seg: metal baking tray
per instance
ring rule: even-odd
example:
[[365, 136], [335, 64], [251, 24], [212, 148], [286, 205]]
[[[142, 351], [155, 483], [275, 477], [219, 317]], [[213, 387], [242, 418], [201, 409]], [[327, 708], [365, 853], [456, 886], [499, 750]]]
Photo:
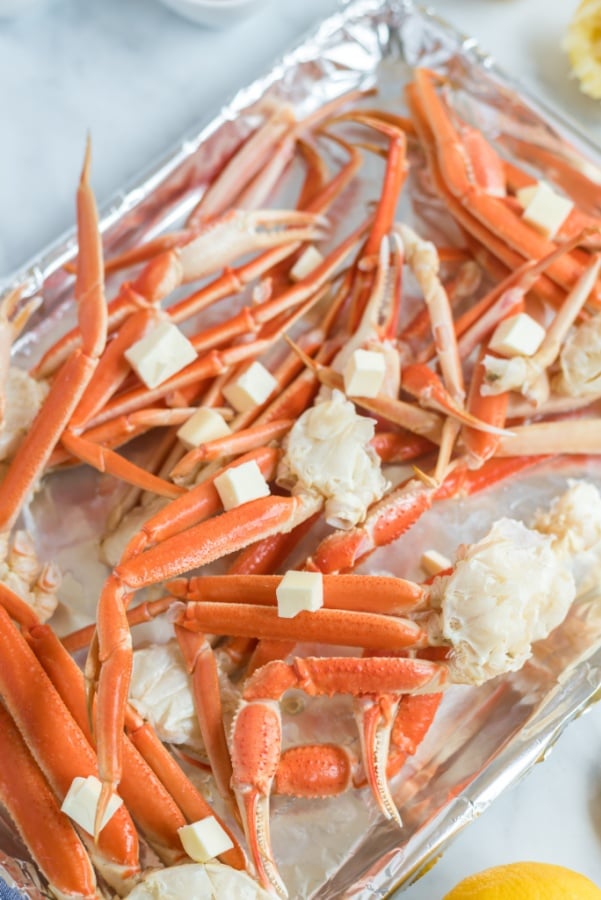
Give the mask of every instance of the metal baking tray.
[[[437, 720], [419, 750], [393, 783], [404, 824], [402, 831], [382, 818], [364, 791], [322, 802], [274, 800], [272, 829], [275, 853], [292, 897], [358, 900], [383, 896], [416, 879], [459, 831], [475, 818], [508, 786], [522, 777], [549, 749], [568, 723], [598, 698], [601, 681], [601, 616], [597, 612], [599, 597], [592, 590], [576, 604], [567, 621], [548, 640], [537, 645], [535, 655], [522, 671], [479, 688], [457, 687], [448, 692]], [[576, 128], [530, 97], [475, 44], [428, 11], [399, 0], [357, 0], [329, 18], [273, 66], [270, 72], [239, 92], [214, 119], [184, 136], [177, 146], [104, 209], [101, 226], [108, 255], [178, 226], [196, 203], [209, 179], [256, 123], [256, 105], [268, 98], [288, 102], [301, 117], [334, 97], [357, 88], [377, 87], [380, 95], [376, 102], [403, 112], [403, 88], [415, 65], [435, 67], [450, 77], [452, 101], [465, 119], [476, 121], [494, 143], [527, 165], [527, 142], [546, 150], [546, 164], [530, 170], [553, 180], [553, 158], [570, 162], [592, 184], [601, 183], [601, 154]], [[601, 484], [601, 468], [590, 463], [540, 467], [510, 483], [473, 498], [440, 503], [394, 546], [375, 553], [369, 568], [417, 577], [412, 548], [429, 545], [452, 553], [457, 541], [470, 541], [482, 534], [494, 519], [506, 513], [527, 519], [565, 486], [568, 477], [587, 477]], [[102, 489], [69, 490], [69, 476], [53, 476], [25, 514], [26, 525], [34, 527], [41, 554], [56, 554], [72, 578], [84, 570], [100, 496], [111, 496], [102, 478]], [[27, 367], [73, 318], [72, 279], [62, 267], [76, 252], [72, 231], [3, 282], [3, 291], [22, 283], [25, 296], [41, 293], [44, 303], [15, 348], [17, 362]], [[43, 891], [8, 823], [0, 821], [0, 859], [6, 873], [33, 898]], [[418, 197], [418, 187], [409, 187], [401, 215], [425, 231], [439, 225], [440, 210]], [[347, 703], [317, 700], [311, 715], [334, 720], [341, 735], [353, 728]], [[60, 495], [63, 526], [59, 543], [52, 543], [51, 512]], [[88, 619], [96, 597], [90, 580], [77, 615]], [[356, 203], [371, 178], [367, 168], [353, 189]], [[110, 297], [116, 283], [112, 276], [108, 284]]]

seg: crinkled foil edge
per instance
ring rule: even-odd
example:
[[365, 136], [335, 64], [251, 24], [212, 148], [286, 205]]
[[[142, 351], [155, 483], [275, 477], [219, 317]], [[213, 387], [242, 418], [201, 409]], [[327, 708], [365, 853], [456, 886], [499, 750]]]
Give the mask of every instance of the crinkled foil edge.
[[[459, 831], [482, 813], [501, 792], [524, 776], [548, 752], [569, 722], [600, 698], [601, 651], [597, 650], [569, 670], [518, 733], [501, 748], [492, 761], [460, 794], [448, 803], [440, 814], [421, 828], [404, 846], [399, 846], [399, 834], [386, 825], [374, 832], [374, 846], [378, 846], [379, 857], [369, 864], [361, 853], [347, 863], [312, 896], [322, 898], [352, 898], [358, 900], [385, 896], [416, 879]], [[598, 149], [575, 125], [524, 90], [522, 86], [500, 69], [491, 56], [482, 51], [472, 38], [462, 35], [428, 9], [417, 10], [409, 0], [356, 0], [328, 18], [275, 63], [269, 73], [238, 92], [216, 117], [201, 127], [193, 128], [165, 155], [132, 184], [113, 196], [101, 212], [101, 231], [107, 231], [146, 198], [213, 133], [259, 98], [310, 52], [354, 22], [369, 16], [387, 15], [400, 23], [408, 15], [422, 15], [425, 29], [434, 28], [443, 33], [459, 47], [463, 56], [476, 67], [482, 67], [509, 90], [514, 91], [554, 129], [582, 151], [598, 158]], [[46, 280], [76, 254], [75, 230], [71, 230], [2, 281], [0, 292], [22, 284], [25, 296], [38, 292]]]

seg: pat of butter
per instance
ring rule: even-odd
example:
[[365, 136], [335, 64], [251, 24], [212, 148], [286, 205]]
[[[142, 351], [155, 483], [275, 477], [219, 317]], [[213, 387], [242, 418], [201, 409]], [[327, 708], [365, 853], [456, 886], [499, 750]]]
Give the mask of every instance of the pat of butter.
[[234, 847], [233, 842], [218, 821], [212, 815], [203, 819], [179, 828], [178, 832], [183, 848], [190, 858], [197, 862], [204, 863]]
[[538, 182], [536, 182], [520, 189], [516, 191], [516, 196], [521, 205], [525, 207], [530, 203], [536, 193], [538, 185]]
[[544, 182], [538, 182], [534, 190], [530, 187], [522, 189], [517, 195], [520, 202], [525, 202], [525, 208], [522, 215], [523, 219], [548, 238], [554, 237], [573, 208], [572, 201], [555, 192], [551, 187]]
[[423, 553], [421, 557], [420, 564], [429, 576], [436, 576], [441, 572], [446, 570], [452, 568], [452, 562], [448, 558], [438, 551], [431, 549]]
[[179, 428], [177, 435], [187, 449], [193, 449], [203, 443], [231, 434], [231, 430], [221, 415], [209, 407], [201, 407]]
[[302, 611], [315, 611], [323, 606], [323, 578], [321, 573], [288, 570], [276, 589], [278, 616], [285, 618], [292, 618]]
[[300, 256], [290, 271], [290, 278], [297, 282], [305, 278], [309, 275], [322, 263], [324, 258], [320, 252], [311, 244]]
[[255, 460], [252, 460], [228, 469], [214, 479], [214, 485], [226, 511], [230, 510], [243, 504], [270, 494], [270, 489], [261, 472]]
[[[79, 777], [74, 778], [60, 809], [89, 834], [93, 836], [96, 811], [101, 791], [101, 782], [94, 776], [88, 776], [87, 778]], [[113, 794], [109, 802], [101, 823], [101, 831], [108, 822], [123, 803], [121, 798]]]
[[138, 376], [149, 389], [156, 387], [197, 359], [197, 354], [193, 346], [177, 326], [170, 322], [161, 322], [153, 330], [131, 346], [124, 355]]
[[383, 384], [385, 376], [385, 360], [383, 354], [376, 351], [357, 349], [351, 355], [344, 368], [343, 375], [346, 396], [374, 397], [378, 394]]
[[524, 312], [504, 319], [497, 327], [491, 338], [489, 345], [490, 350], [504, 357], [524, 356], [528, 357], [534, 355], [541, 345], [546, 333], [544, 328], [530, 316]]
[[258, 361], [254, 361], [251, 365], [234, 380], [223, 388], [223, 395], [235, 410], [239, 412], [246, 412], [262, 404], [273, 392], [278, 386], [278, 382], [268, 370]]

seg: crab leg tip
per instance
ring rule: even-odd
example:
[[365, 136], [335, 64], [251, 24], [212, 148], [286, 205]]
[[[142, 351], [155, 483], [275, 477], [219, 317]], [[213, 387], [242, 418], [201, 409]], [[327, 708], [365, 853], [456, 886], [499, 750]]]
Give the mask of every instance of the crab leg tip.
[[91, 135], [88, 130], [86, 137], [86, 142], [84, 156], [84, 160], [82, 168], [80, 183], [83, 185], [88, 183], [91, 164]]
[[109, 782], [103, 782], [95, 814], [94, 825], [94, 841], [97, 845], [103, 826], [103, 822], [108, 805], [113, 794], [113, 785]]

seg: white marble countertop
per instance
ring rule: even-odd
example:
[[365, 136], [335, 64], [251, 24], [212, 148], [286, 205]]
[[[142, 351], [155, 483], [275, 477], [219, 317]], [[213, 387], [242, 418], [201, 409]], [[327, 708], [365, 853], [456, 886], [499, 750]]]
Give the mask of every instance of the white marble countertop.
[[[52, 0], [14, 22], [0, 22], [0, 279], [72, 224], [72, 199], [79, 169], [85, 133], [90, 129], [94, 139], [94, 186], [101, 203], [173, 143], [201, 114], [214, 112], [235, 89], [263, 72], [274, 58], [320, 18], [336, 8], [335, 0], [271, 0], [246, 21], [223, 31], [208, 31], [183, 21], [152, 0]], [[460, 878], [488, 866], [523, 859], [550, 861], [580, 870], [601, 885], [601, 708], [573, 723], [561, 738], [552, 755], [518, 786], [508, 792], [458, 837], [431, 872], [402, 895], [407, 900], [438, 900]], [[435, 0], [430, 5], [465, 32], [473, 35], [509, 70], [545, 100], [576, 119], [591, 136], [601, 142], [601, 105], [582, 97], [568, 77], [567, 62], [557, 47], [576, 0]]]

